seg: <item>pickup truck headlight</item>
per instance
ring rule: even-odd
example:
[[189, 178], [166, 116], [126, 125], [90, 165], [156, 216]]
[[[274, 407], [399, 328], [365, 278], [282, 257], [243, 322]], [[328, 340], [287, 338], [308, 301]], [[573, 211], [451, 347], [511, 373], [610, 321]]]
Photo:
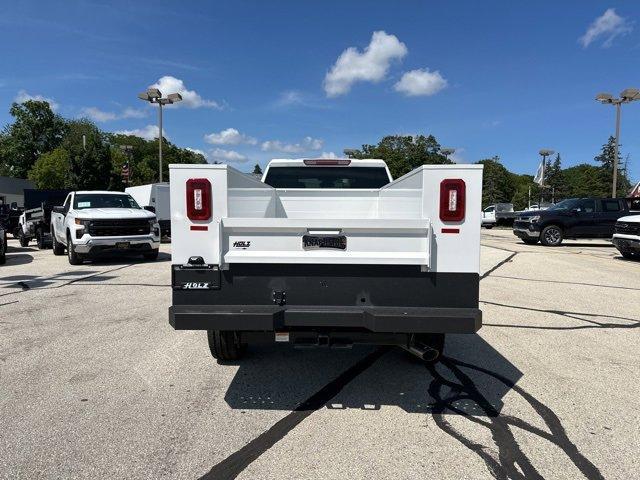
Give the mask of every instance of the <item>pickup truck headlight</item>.
[[156, 218], [154, 218], [149, 220], [150, 231], [155, 235], [158, 236], [160, 235], [160, 227], [158, 222]]
[[89, 226], [90, 220], [75, 218], [74, 221], [74, 223], [82, 228], [86, 228]]
[[534, 216], [529, 217], [529, 222], [532, 223], [536, 223], [540, 220], [540, 216], [538, 215]]

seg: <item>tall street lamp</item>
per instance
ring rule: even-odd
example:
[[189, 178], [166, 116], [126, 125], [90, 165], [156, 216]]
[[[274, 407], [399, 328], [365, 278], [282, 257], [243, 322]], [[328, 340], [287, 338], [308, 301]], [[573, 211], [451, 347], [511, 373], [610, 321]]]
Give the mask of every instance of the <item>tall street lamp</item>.
[[616, 121], [615, 140], [613, 166], [612, 198], [616, 198], [617, 194], [617, 181], [618, 159], [618, 153], [620, 129], [621, 109], [621, 105], [624, 103], [629, 103], [635, 100], [640, 100], [640, 90], [633, 88], [627, 88], [621, 92], [619, 98], [614, 98], [610, 93], [600, 93], [596, 96], [596, 100], [604, 104], [611, 104], [616, 106]]
[[538, 207], [541, 210], [543, 198], [545, 170], [546, 166], [546, 161], [547, 157], [553, 155], [555, 151], [548, 149], [542, 149], [538, 151], [542, 158], [542, 168], [540, 182], [540, 199]]
[[149, 88], [146, 92], [142, 92], [137, 96], [142, 100], [152, 103], [157, 103], [159, 107], [159, 182], [162, 183], [162, 154], [163, 132], [163, 105], [176, 103], [182, 100], [182, 96], [178, 93], [172, 93], [163, 98], [159, 89], [155, 88]]
[[449, 161], [449, 156], [454, 154], [456, 150], [453, 148], [444, 147], [440, 149], [440, 153], [445, 156], [446, 160]]

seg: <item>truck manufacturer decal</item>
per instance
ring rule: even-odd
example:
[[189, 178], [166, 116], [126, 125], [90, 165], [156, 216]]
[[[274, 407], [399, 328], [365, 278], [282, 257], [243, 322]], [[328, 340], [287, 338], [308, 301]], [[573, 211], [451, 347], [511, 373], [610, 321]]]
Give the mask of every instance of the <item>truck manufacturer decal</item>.
[[210, 289], [210, 283], [208, 282], [184, 282], [182, 285], [182, 289]]
[[250, 241], [234, 241], [233, 243], [233, 247], [236, 248], [240, 248], [245, 249], [250, 247], [251, 243]]

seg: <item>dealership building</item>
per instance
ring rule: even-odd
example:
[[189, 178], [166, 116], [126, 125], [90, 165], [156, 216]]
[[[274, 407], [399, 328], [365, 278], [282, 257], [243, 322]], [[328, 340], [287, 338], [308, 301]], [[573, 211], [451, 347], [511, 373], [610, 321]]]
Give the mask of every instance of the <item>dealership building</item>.
[[9, 177], [0, 176], [0, 204], [10, 204], [16, 201], [19, 207], [24, 206], [24, 189], [35, 189], [35, 184], [29, 180]]

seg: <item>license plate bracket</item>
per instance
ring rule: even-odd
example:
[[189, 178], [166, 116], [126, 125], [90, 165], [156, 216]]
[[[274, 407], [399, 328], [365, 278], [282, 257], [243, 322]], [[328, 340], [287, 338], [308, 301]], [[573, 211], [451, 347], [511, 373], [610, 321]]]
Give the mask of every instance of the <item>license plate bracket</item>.
[[118, 249], [129, 249], [130, 247], [130, 242], [116, 242], [114, 246]]
[[347, 244], [346, 236], [342, 235], [304, 235], [302, 239], [303, 249], [327, 249], [346, 250]]

